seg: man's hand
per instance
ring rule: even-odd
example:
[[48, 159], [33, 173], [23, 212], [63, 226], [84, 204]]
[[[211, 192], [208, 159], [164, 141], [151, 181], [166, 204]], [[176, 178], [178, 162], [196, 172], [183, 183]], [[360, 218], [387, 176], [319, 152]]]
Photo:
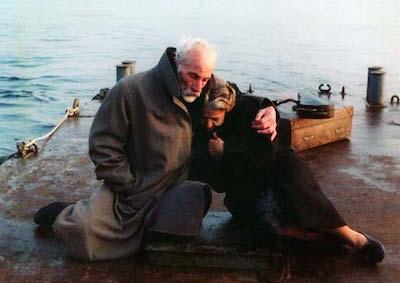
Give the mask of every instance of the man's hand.
[[209, 148], [209, 154], [213, 157], [221, 157], [224, 151], [224, 142], [221, 138], [220, 139], [214, 131], [212, 138], [209, 141], [208, 150]]
[[271, 136], [271, 140], [272, 142], [275, 138], [277, 134], [276, 128], [277, 126], [276, 119], [276, 115], [275, 108], [271, 106], [267, 107], [259, 110], [251, 126], [252, 128], [257, 129], [257, 133], [268, 135], [270, 134]]

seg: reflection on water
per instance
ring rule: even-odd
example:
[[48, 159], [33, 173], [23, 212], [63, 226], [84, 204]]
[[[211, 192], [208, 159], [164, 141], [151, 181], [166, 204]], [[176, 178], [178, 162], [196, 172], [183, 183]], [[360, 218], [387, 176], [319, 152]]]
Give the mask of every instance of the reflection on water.
[[364, 0], [345, 1], [289, 0], [275, 1], [255, 0], [250, 2], [221, 0], [166, 1], [158, 0], [149, 1], [137, 0], [115, 2], [110, 0], [99, 1], [1, 0], [0, 10], [5, 12], [0, 19], [0, 156], [11, 153], [15, 145], [15, 139], [26, 139], [43, 134], [48, 128], [42, 125], [54, 125], [75, 97], [90, 99], [101, 87], [111, 87], [115, 79], [114, 67], [121, 59], [134, 59], [138, 61], [137, 70], [144, 70], [153, 66], [158, 60], [165, 47], [173, 45], [183, 35], [194, 35], [203, 37], [214, 43], [219, 54], [218, 74], [236, 83], [245, 90], [250, 82], [256, 91], [272, 95], [315, 91], [320, 83], [329, 83], [336, 93], [345, 85], [350, 97], [358, 97], [360, 104], [365, 94], [367, 66], [379, 64], [387, 70], [386, 87], [388, 94], [400, 90], [400, 21], [398, 16], [400, 2], [396, 0], [384, 0], [380, 1]]

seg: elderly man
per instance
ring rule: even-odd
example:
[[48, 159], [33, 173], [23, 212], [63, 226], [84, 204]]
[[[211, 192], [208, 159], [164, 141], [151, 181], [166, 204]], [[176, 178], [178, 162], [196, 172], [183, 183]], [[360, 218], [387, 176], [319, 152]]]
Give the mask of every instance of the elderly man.
[[[124, 78], [112, 88], [96, 114], [90, 131], [89, 144], [89, 154], [95, 165], [97, 178], [105, 180], [103, 186], [94, 192], [90, 199], [80, 200], [76, 204], [54, 203], [41, 209], [35, 214], [34, 221], [39, 225], [52, 227], [55, 233], [65, 241], [73, 256], [91, 260], [100, 260], [124, 257], [135, 253], [140, 247], [145, 229], [150, 231], [174, 235], [191, 236], [198, 235], [203, 217], [208, 210], [211, 200], [211, 193], [208, 185], [200, 182], [186, 180], [191, 153], [192, 131], [195, 123], [200, 120], [200, 112], [203, 96], [202, 92], [206, 91], [216, 63], [216, 52], [205, 40], [188, 38], [182, 41], [177, 50], [168, 48], [156, 66], [148, 71]], [[252, 126], [262, 133], [275, 135], [276, 131], [275, 111], [271, 106], [259, 112]]]

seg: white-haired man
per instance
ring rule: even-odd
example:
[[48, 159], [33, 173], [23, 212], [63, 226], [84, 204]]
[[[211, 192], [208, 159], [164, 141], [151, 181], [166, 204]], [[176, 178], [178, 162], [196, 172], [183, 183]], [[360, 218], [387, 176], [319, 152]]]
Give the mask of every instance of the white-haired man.
[[[103, 186], [95, 191], [89, 199], [79, 201], [75, 204], [55, 203], [41, 209], [35, 214], [34, 221], [39, 225], [52, 227], [55, 233], [63, 239], [74, 257], [92, 260], [114, 259], [131, 255], [139, 250], [145, 230], [160, 233], [184, 236], [197, 236], [200, 230], [202, 219], [209, 207], [211, 200], [211, 193], [208, 185], [200, 182], [186, 180], [191, 153], [192, 131], [195, 123], [200, 120], [201, 99], [198, 99], [206, 89], [216, 63], [216, 53], [209, 43], [201, 39], [186, 38], [176, 48], [168, 48], [156, 66], [148, 71], [124, 78], [112, 88], [96, 114], [90, 131], [89, 142], [89, 154], [96, 167], [96, 178], [105, 180]], [[261, 110], [253, 126], [261, 132], [276, 135], [275, 111], [272, 107]]]

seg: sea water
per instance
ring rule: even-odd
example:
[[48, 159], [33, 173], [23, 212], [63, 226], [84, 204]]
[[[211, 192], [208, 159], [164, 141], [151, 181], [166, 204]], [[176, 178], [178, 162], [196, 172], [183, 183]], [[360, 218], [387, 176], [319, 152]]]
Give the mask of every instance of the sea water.
[[366, 92], [367, 66], [380, 65], [386, 69], [386, 103], [391, 95], [400, 93], [400, 1], [394, 0], [337, 0], [333, 1], [301, 0], [256, 0], [252, 1], [220, 0], [160, 0], [134, 1], [88, 0], [84, 1], [24, 0], [1, 0], [0, 8], [0, 158], [15, 152], [16, 141], [28, 140], [46, 133], [63, 117], [65, 108], [70, 107], [74, 98], [88, 100], [104, 87], [111, 87], [115, 82], [115, 65], [126, 59], [137, 60], [137, 70], [142, 71], [154, 66], [167, 46], [174, 46], [183, 35], [202, 37], [213, 43], [219, 55], [216, 73], [226, 79], [237, 83], [242, 90], [246, 90], [249, 84], [261, 95], [295, 96], [297, 92], [315, 92], [320, 83], [329, 83], [337, 94], [343, 85], [350, 96], [359, 96], [361, 104]]

